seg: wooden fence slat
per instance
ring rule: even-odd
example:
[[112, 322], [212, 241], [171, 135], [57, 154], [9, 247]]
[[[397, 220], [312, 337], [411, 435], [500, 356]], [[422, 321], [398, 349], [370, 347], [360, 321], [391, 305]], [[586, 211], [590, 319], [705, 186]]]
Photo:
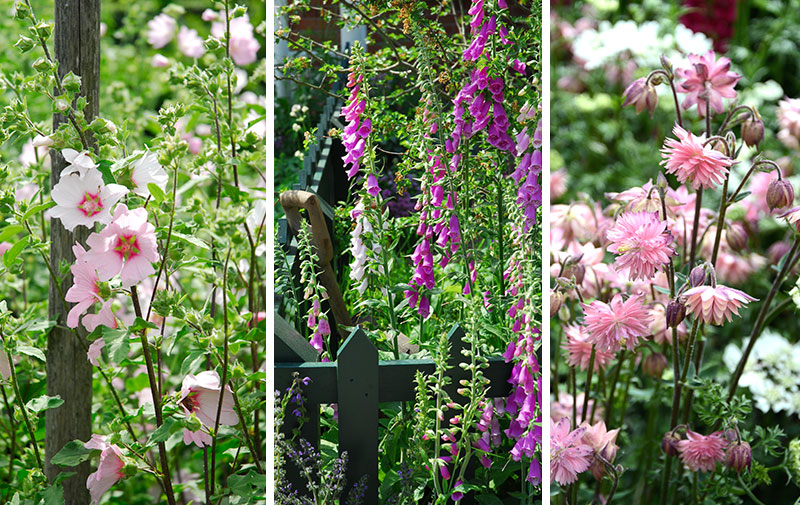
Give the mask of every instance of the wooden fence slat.
[[359, 327], [350, 336], [339, 351], [338, 358], [337, 378], [339, 399], [339, 453], [347, 451], [349, 458], [346, 470], [347, 481], [343, 497], [347, 496], [350, 490], [363, 476], [367, 474], [367, 487], [364, 505], [378, 505], [378, 406], [379, 400], [378, 351], [363, 331]]
[[278, 314], [274, 314], [274, 327], [275, 339], [274, 358], [276, 363], [289, 363], [316, 362], [318, 359], [318, 353], [314, 347], [301, 336], [291, 324]]

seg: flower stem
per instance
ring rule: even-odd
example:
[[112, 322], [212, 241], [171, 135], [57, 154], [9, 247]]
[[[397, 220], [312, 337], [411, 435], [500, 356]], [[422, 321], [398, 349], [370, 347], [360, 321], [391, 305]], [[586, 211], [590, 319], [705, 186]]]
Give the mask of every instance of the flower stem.
[[[16, 399], [19, 405], [27, 431], [33, 447], [38, 466], [43, 473], [44, 471], [44, 466], [41, 457], [35, 434], [35, 430], [29, 418], [26, 406], [21, 393], [19, 387], [14, 364], [10, 352], [5, 350], [6, 355], [9, 362], [11, 375], [10, 379], [14, 390]], [[0, 336], [5, 342], [5, 338], [0, 329]]]
[[[585, 387], [585, 395], [582, 409], [581, 420], [582, 422], [586, 420], [587, 409], [591, 392], [591, 388], [593, 371], [595, 360], [596, 352], [596, 348], [595, 344], [592, 344], [591, 352], [590, 357]], [[592, 420], [590, 418], [590, 425]]]

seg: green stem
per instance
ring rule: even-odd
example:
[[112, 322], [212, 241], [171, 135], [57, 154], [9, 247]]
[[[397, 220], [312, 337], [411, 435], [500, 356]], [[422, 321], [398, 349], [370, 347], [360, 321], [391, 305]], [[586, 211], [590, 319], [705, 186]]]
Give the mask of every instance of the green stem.
[[[38, 445], [35, 434], [35, 430], [28, 415], [24, 400], [20, 391], [17, 378], [14, 364], [10, 353], [7, 349], [5, 352], [10, 366], [11, 377], [10, 377], [17, 401], [27, 430], [33, 447], [38, 466], [43, 473], [44, 471], [44, 466], [42, 462]], [[5, 342], [5, 338], [0, 331], [0, 336]]]

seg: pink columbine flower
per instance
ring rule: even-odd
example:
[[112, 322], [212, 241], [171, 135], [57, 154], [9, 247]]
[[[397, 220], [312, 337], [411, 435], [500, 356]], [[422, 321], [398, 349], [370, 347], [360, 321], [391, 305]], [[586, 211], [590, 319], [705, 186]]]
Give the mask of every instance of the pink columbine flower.
[[86, 260], [86, 252], [80, 244], [73, 245], [73, 251], [77, 261], [70, 268], [73, 275], [73, 284], [65, 295], [65, 301], [77, 304], [68, 312], [67, 323], [68, 327], [73, 328], [77, 327], [81, 315], [96, 302], [103, 302], [103, 300], [99, 295], [98, 279], [97, 272], [94, 266]]
[[205, 51], [202, 38], [198, 34], [196, 30], [189, 28], [185, 26], [181, 26], [178, 35], [177, 45], [179, 50], [186, 56], [192, 58], [199, 58], [204, 55]]
[[105, 441], [105, 437], [93, 435], [91, 439], [83, 445], [88, 449], [97, 449], [102, 450], [97, 470], [88, 477], [86, 485], [90, 493], [91, 497], [93, 503], [98, 503], [103, 494], [107, 491], [119, 480], [124, 476], [123, 470], [124, 464], [119, 447], [113, 444], [109, 444]]
[[678, 442], [677, 446], [681, 459], [691, 471], [714, 471], [717, 461], [722, 462], [725, 457], [724, 449], [729, 443], [717, 432], [705, 436], [687, 429], [687, 439]]
[[607, 238], [611, 243], [607, 250], [618, 254], [614, 265], [619, 270], [627, 270], [629, 278], [633, 280], [647, 280], [653, 278], [657, 270], [670, 260], [675, 251], [672, 245], [673, 239], [667, 229], [667, 222], [659, 219], [658, 214], [645, 211], [624, 213], [617, 220], [613, 228], [607, 232]]
[[704, 145], [704, 137], [698, 137], [676, 125], [672, 131], [679, 140], [668, 138], [662, 151], [662, 160], [661, 164], [665, 166], [668, 173], [677, 175], [678, 180], [682, 183], [690, 183], [695, 190], [701, 188], [713, 188], [724, 180], [733, 162], [730, 158], [708, 145]]
[[108, 224], [111, 220], [110, 210], [127, 192], [126, 187], [116, 184], [104, 184], [100, 172], [95, 169], [91, 169], [82, 177], [76, 174], [70, 174], [61, 177], [58, 183], [53, 187], [51, 195], [57, 205], [50, 212], [51, 217], [59, 218], [66, 229], [71, 231], [78, 225], [89, 227], [95, 223]]
[[96, 168], [97, 166], [90, 157], [88, 152], [79, 152], [73, 149], [67, 148], [61, 151], [62, 156], [69, 165], [63, 169], [60, 175], [62, 177], [77, 172], [83, 178], [90, 170]]
[[551, 454], [551, 482], [554, 480], [563, 486], [575, 482], [577, 475], [589, 469], [592, 459], [592, 448], [581, 440], [586, 428], [578, 428], [570, 433], [570, 420], [562, 417], [557, 424], [550, 420], [551, 430], [550, 450]]
[[151, 194], [146, 184], [153, 183], [165, 192], [169, 177], [158, 161], [157, 155], [147, 150], [144, 154], [133, 163], [131, 177], [134, 187], [133, 192], [138, 195], [146, 198]]
[[[564, 328], [564, 332], [567, 338], [566, 343], [561, 347], [568, 352], [567, 362], [571, 367], [579, 366], [582, 371], [588, 369], [591, 357], [592, 345], [590, 336], [583, 326], [577, 325], [569, 325]], [[615, 353], [613, 352], [602, 350], [595, 348], [595, 359], [593, 369], [594, 372], [604, 369], [614, 357]]]
[[177, 23], [174, 18], [162, 13], [157, 16], [148, 22], [148, 30], [147, 39], [149, 44], [155, 48], [158, 49], [162, 48], [172, 40]]
[[[200, 422], [208, 428], [214, 429], [216, 422], [216, 418], [220, 397], [220, 378], [216, 371], [205, 371], [195, 375], [190, 374], [185, 377], [182, 384], [180, 402], [184, 409], [184, 413], [188, 418], [193, 412]], [[219, 420], [220, 425], [235, 425], [239, 422], [238, 417], [234, 409], [234, 401], [230, 387], [226, 385]]]
[[800, 232], [800, 206], [797, 206], [790, 209], [784, 213], [778, 216], [786, 219], [787, 223], [794, 226]]
[[112, 222], [99, 233], [92, 233], [86, 241], [90, 248], [85, 258], [96, 267], [99, 280], [105, 282], [120, 273], [123, 287], [127, 288], [139, 282], [155, 272], [152, 263], [158, 260], [157, 246], [154, 226], [147, 221], [147, 211], [143, 208], [129, 210], [125, 204], [119, 204], [116, 208]]
[[[609, 462], [613, 462], [618, 448], [615, 442], [620, 429], [619, 428], [608, 431], [604, 421], [599, 421], [592, 426], [585, 422], [580, 426], [587, 428], [581, 440], [586, 444], [592, 448], [593, 452], [604, 459]], [[606, 469], [604, 464], [600, 460], [593, 458], [590, 470], [595, 478], [600, 481], [605, 474]]]
[[649, 334], [650, 314], [648, 307], [644, 304], [642, 295], [631, 297], [623, 301], [621, 294], [616, 294], [609, 304], [596, 300], [589, 304], [581, 304], [584, 310], [584, 323], [591, 336], [591, 340], [599, 350], [614, 352], [620, 351], [622, 344], [629, 350], [634, 350], [639, 338]]
[[685, 292], [687, 311], [699, 318], [702, 322], [715, 325], [721, 325], [732, 319], [731, 313], [739, 317], [739, 308], [756, 299], [739, 290], [719, 284], [715, 286], [698, 286]]
[[689, 55], [690, 68], [676, 69], [677, 76], [685, 80], [678, 84], [677, 91], [688, 94], [682, 104], [683, 108], [688, 110], [691, 106], [697, 104], [699, 116], [705, 117], [709, 105], [718, 114], [723, 112], [722, 98], [736, 99], [737, 94], [734, 88], [741, 76], [730, 70], [731, 63], [729, 59], [724, 57], [717, 59], [713, 51], [709, 51], [702, 56], [693, 54]]

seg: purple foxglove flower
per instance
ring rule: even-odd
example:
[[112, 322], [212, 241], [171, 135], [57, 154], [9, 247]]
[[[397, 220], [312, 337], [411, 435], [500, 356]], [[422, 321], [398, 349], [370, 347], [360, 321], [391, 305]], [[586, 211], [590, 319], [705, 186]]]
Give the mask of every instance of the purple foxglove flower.
[[358, 133], [361, 138], [364, 139], [368, 136], [371, 131], [372, 123], [370, 118], [368, 118], [363, 121], [361, 125], [358, 129]]
[[354, 161], [352, 165], [347, 174], [348, 175], [348, 179], [352, 179], [358, 172], [360, 167], [360, 163], [358, 161]]
[[318, 330], [321, 335], [329, 335], [331, 334], [331, 330], [330, 325], [327, 319], [323, 318], [320, 318], [319, 322], [319, 326]]
[[523, 128], [520, 132], [516, 137], [516, 141], [517, 145], [516, 148], [516, 152], [517, 156], [521, 156], [523, 152], [527, 149], [530, 141], [530, 136], [528, 135], [527, 128]]
[[483, 21], [484, 16], [484, 12], [482, 8], [476, 10], [471, 20], [470, 25], [473, 30], [477, 29]]
[[523, 75], [525, 75], [526, 69], [526, 64], [521, 62], [517, 59], [514, 59], [512, 65], [513, 69]]
[[508, 8], [506, 0], [498, 0], [498, 8], [501, 10]]
[[508, 30], [504, 25], [500, 25], [498, 29], [500, 38], [503, 45], [511, 45], [514, 43], [513, 42], [507, 39], [509, 31]]
[[380, 193], [380, 189], [376, 177], [371, 173], [367, 178], [366, 185], [367, 191], [371, 196], [376, 197]]
[[430, 314], [430, 302], [428, 298], [424, 296], [422, 296], [419, 303], [418, 312], [423, 318], [427, 318]]
[[486, 89], [489, 85], [489, 81], [487, 73], [487, 67], [483, 67], [477, 74], [474, 83], [477, 87], [477, 89], [481, 90]]
[[490, 80], [488, 87], [490, 92], [494, 95], [498, 94], [504, 90], [504, 84], [501, 78], [494, 78]]
[[538, 149], [541, 147], [542, 143], [542, 127], [541, 120], [537, 123], [537, 127], [534, 133], [533, 142], [533, 144], [534, 148]]

